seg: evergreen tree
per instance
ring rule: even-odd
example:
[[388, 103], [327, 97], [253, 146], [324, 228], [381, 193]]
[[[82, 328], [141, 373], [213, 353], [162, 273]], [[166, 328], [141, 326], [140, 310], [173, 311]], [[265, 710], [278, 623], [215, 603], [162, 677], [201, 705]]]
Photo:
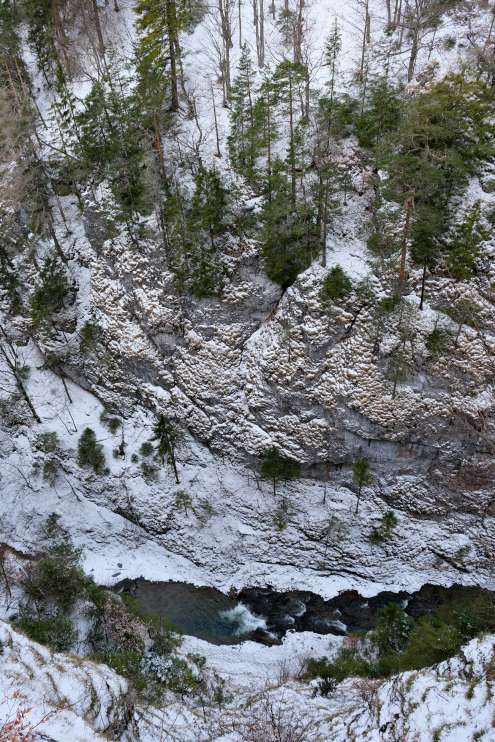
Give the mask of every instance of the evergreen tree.
[[192, 238], [191, 251], [189, 262], [190, 279], [192, 292], [199, 298], [218, 295], [222, 285], [222, 270], [218, 255], [216, 240], [226, 229], [225, 216], [227, 205], [227, 195], [219, 174], [215, 168], [206, 168], [201, 165], [195, 177], [195, 188], [191, 204], [188, 221], [189, 230]]
[[333, 26], [325, 45], [324, 52], [324, 61], [329, 71], [329, 76], [326, 84], [328, 89], [328, 97], [331, 109], [333, 110], [333, 104], [335, 100], [335, 90], [338, 77], [338, 60], [342, 47], [342, 42], [341, 33], [338, 24], [337, 18], [335, 18]]
[[300, 471], [300, 466], [298, 462], [282, 455], [275, 447], [271, 447], [263, 453], [260, 471], [262, 478], [271, 480], [273, 485], [273, 494], [276, 495], [276, 483], [281, 480], [286, 480], [299, 477]]
[[[179, 109], [178, 86], [178, 73], [177, 69], [180, 53], [179, 35], [189, 19], [189, 3], [185, 0], [136, 0], [135, 11], [138, 17], [137, 25], [140, 35], [136, 54], [139, 85], [138, 94], [144, 106], [144, 113], [153, 120], [159, 117], [164, 107], [166, 100], [164, 91], [168, 85], [169, 90], [169, 110], [175, 112]], [[157, 121], [153, 121], [153, 126], [157, 126]]]
[[246, 175], [249, 179], [253, 180], [256, 156], [255, 121], [253, 99], [253, 69], [248, 44], [244, 43], [241, 49], [241, 53], [237, 75], [231, 88], [230, 107], [230, 131], [228, 139], [229, 156], [234, 167], [240, 172]]
[[[448, 222], [448, 210], [453, 196], [462, 192], [471, 176], [477, 173], [481, 163], [495, 151], [494, 132], [489, 122], [495, 110], [493, 100], [483, 82], [469, 80], [461, 74], [448, 76], [408, 101], [403, 109], [396, 135], [390, 137], [388, 151], [383, 153], [382, 164], [388, 169], [387, 194], [389, 198], [404, 205], [404, 228], [402, 242], [399, 279], [404, 283], [407, 252], [412, 232], [419, 219], [415, 219], [415, 214], [422, 215], [422, 207], [428, 210], [429, 234], [424, 246], [417, 239], [415, 254], [424, 266], [434, 259], [440, 232], [433, 237], [431, 227], [435, 224], [444, 231]], [[424, 234], [426, 229], [416, 226], [416, 230]]]
[[158, 417], [153, 429], [153, 434], [152, 441], [157, 441], [157, 454], [163, 466], [167, 457], [173, 469], [176, 483], [180, 484], [177, 468], [175, 454], [175, 450], [180, 438], [178, 430], [176, 428], [166, 415], [160, 414]]
[[445, 307], [444, 310], [458, 325], [458, 327], [454, 343], [454, 347], [457, 347], [459, 338], [464, 325], [468, 325], [474, 327], [478, 326], [479, 316], [479, 310], [476, 304], [468, 299], [461, 298], [453, 306]]
[[285, 288], [292, 284], [300, 272], [308, 267], [317, 248], [318, 237], [315, 211], [311, 204], [297, 204], [295, 209], [293, 205], [291, 188], [284, 171], [284, 164], [276, 160], [273, 164], [273, 173], [271, 181], [271, 199], [264, 204], [262, 218], [262, 252], [268, 277]]
[[55, 313], [63, 307], [65, 300], [69, 293], [69, 286], [67, 280], [65, 271], [61, 266], [55, 256], [47, 256], [39, 275], [40, 284], [33, 294], [31, 300], [31, 304], [32, 320], [34, 328], [37, 329]]
[[397, 385], [400, 381], [406, 380], [410, 371], [410, 365], [403, 348], [399, 346], [392, 351], [388, 359], [387, 374], [388, 378], [393, 381], [392, 399], [394, 399], [396, 395]]
[[358, 512], [361, 496], [362, 488], [371, 483], [372, 477], [369, 468], [369, 464], [368, 460], [364, 458], [359, 458], [353, 465], [352, 470], [353, 480], [358, 488], [358, 492], [355, 513], [356, 515]]
[[401, 120], [402, 100], [400, 88], [394, 85], [386, 78], [381, 77], [367, 84], [367, 93], [364, 109], [355, 117], [355, 131], [361, 147], [376, 149], [376, 157], [380, 160], [380, 149], [384, 142], [389, 138], [391, 133], [397, 131]]
[[480, 203], [477, 202], [465, 212], [463, 220], [454, 227], [452, 236], [447, 243], [447, 263], [450, 274], [460, 280], [467, 280], [472, 277], [475, 271], [475, 263], [481, 242], [489, 238], [489, 234], [481, 222]]

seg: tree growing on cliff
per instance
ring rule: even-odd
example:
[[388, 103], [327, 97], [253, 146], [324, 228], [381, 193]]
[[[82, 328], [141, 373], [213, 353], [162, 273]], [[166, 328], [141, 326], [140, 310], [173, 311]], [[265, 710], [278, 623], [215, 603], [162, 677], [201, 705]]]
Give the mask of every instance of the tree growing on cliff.
[[169, 461], [173, 469], [176, 482], [178, 485], [180, 482], [177, 469], [175, 454], [175, 450], [180, 437], [179, 432], [166, 415], [160, 414], [158, 417], [153, 429], [153, 436], [151, 440], [157, 442], [157, 454], [162, 464], [165, 465], [165, 458]]
[[352, 471], [353, 480], [358, 488], [357, 501], [356, 503], [355, 514], [358, 513], [362, 490], [363, 487], [371, 483], [372, 479], [371, 473], [369, 469], [369, 464], [368, 460], [364, 458], [360, 458], [353, 464]]
[[95, 433], [91, 428], [87, 427], [83, 432], [78, 443], [78, 462], [79, 466], [91, 466], [96, 474], [101, 474], [105, 473], [105, 456], [102, 445], [97, 442]]
[[262, 478], [271, 480], [273, 487], [273, 493], [276, 497], [276, 483], [281, 480], [286, 480], [299, 477], [300, 471], [300, 464], [296, 461], [290, 458], [284, 456], [274, 447], [269, 447], [263, 454], [260, 471]]

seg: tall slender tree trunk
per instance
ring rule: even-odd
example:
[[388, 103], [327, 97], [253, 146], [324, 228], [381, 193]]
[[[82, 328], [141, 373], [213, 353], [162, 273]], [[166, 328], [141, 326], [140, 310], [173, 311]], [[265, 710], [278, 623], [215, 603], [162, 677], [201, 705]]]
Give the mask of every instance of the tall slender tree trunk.
[[260, 46], [259, 55], [259, 67], [262, 68], [264, 67], [265, 50], [264, 29], [264, 0], [259, 0], [259, 42]]
[[169, 46], [170, 68], [170, 87], [171, 97], [170, 112], [176, 112], [179, 108], [177, 77], [177, 63], [176, 59], [177, 49], [177, 16], [175, 0], [167, 0], [166, 5]]
[[268, 98], [267, 103], [267, 172], [268, 194], [268, 202], [271, 203], [272, 199], [272, 167], [271, 144], [271, 111], [270, 102]]
[[295, 208], [296, 200], [296, 180], [295, 157], [294, 127], [293, 120], [293, 99], [292, 78], [289, 74], [289, 118], [290, 140], [290, 158], [291, 180], [291, 199], [293, 208]]
[[211, 91], [214, 122], [216, 142], [216, 153], [215, 153], [217, 157], [221, 158], [220, 142], [219, 137], [218, 123], [217, 116], [215, 100], [214, 94], [213, 85], [210, 86]]
[[329, 186], [329, 179], [328, 174], [323, 185], [323, 205], [321, 225], [321, 246], [322, 262], [322, 266], [325, 267], [327, 263], [326, 258], [327, 224], [328, 220], [328, 208]]
[[253, 23], [255, 31], [256, 46], [257, 58], [257, 63], [259, 67], [261, 66], [260, 61], [260, 28], [259, 21], [258, 0], [252, 0], [253, 16]]
[[425, 287], [427, 264], [426, 256], [423, 263], [422, 279], [421, 290], [421, 295], [419, 309], [423, 310], [424, 301]]
[[419, 32], [419, 28], [414, 28], [411, 48], [408, 66], [408, 73], [407, 78], [409, 83], [412, 80], [414, 73], [416, 61], [418, 51], [418, 47], [419, 39], [418, 40]]
[[405, 283], [406, 271], [407, 247], [410, 233], [411, 221], [411, 217], [414, 200], [414, 196], [409, 196], [404, 203], [405, 213], [405, 222], [402, 241], [399, 274], [399, 282], [402, 287]]
[[96, 31], [98, 40], [99, 52], [103, 60], [105, 56], [105, 46], [102, 31], [100, 20], [99, 12], [96, 0], [91, 0]]
[[355, 511], [355, 514], [358, 514], [359, 507], [360, 503], [362, 487], [361, 484], [358, 489], [358, 493]]

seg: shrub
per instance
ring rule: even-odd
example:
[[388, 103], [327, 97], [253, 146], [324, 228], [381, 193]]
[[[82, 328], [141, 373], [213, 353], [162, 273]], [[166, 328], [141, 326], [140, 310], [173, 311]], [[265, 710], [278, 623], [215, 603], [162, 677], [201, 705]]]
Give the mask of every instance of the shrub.
[[31, 299], [31, 309], [33, 326], [37, 328], [51, 316], [55, 312], [61, 309], [69, 292], [69, 288], [66, 277], [65, 272], [61, 267], [55, 257], [47, 257], [40, 273], [41, 284], [35, 291]]
[[381, 654], [387, 654], [402, 651], [407, 645], [414, 622], [396, 603], [390, 603], [378, 611], [376, 626], [371, 636], [372, 640]]
[[359, 654], [355, 648], [343, 647], [335, 659], [332, 662], [325, 658], [315, 659], [309, 659], [306, 664], [306, 669], [305, 676], [310, 679], [319, 678], [318, 689], [322, 695], [326, 695], [334, 689], [336, 684], [348, 677], [358, 676], [359, 677], [372, 677], [377, 673], [370, 662]]
[[425, 343], [426, 348], [432, 356], [436, 356], [443, 355], [447, 352], [451, 338], [451, 336], [449, 332], [441, 328], [435, 327], [427, 337]]
[[101, 329], [97, 323], [92, 321], [86, 321], [80, 331], [80, 352], [84, 354], [91, 352], [95, 349], [99, 336], [101, 333]]
[[280, 531], [284, 530], [287, 527], [288, 523], [289, 510], [287, 500], [284, 499], [279, 507], [275, 511], [273, 515], [273, 523], [276, 528]]
[[45, 555], [36, 562], [30, 564], [27, 569], [23, 584], [26, 595], [38, 604], [48, 602], [56, 604], [65, 611], [69, 609], [79, 597], [83, 596], [89, 579], [85, 575], [79, 565], [81, 551], [73, 546], [68, 539], [53, 545]]
[[400, 304], [401, 300], [401, 296], [398, 294], [394, 294], [391, 296], [382, 298], [378, 303], [378, 309], [380, 313], [388, 314], [394, 311], [395, 308]]
[[387, 540], [390, 536], [398, 521], [395, 515], [392, 511], [387, 511], [382, 518], [382, 522], [379, 528], [373, 529], [369, 538], [369, 541], [374, 544], [380, 544]]
[[59, 440], [57, 432], [45, 432], [40, 434], [36, 437], [35, 446], [36, 448], [45, 453], [54, 453], [58, 450]]
[[100, 416], [100, 420], [107, 428], [111, 434], [115, 435], [119, 428], [121, 427], [122, 423], [119, 418], [110, 416], [108, 412], [104, 410]]
[[352, 282], [346, 275], [341, 267], [337, 265], [328, 273], [324, 280], [321, 291], [321, 299], [326, 302], [330, 300], [337, 301], [342, 299], [349, 294], [352, 289]]
[[55, 484], [60, 466], [58, 460], [53, 457], [49, 457], [43, 464], [43, 479], [49, 483], [52, 487]]
[[144, 480], [149, 484], [153, 482], [157, 481], [159, 471], [158, 467], [147, 461], [143, 461], [141, 464], [141, 472]]
[[151, 456], [154, 452], [154, 448], [152, 442], [148, 441], [144, 441], [146, 442], [143, 442], [139, 450], [139, 452], [143, 457], [147, 457]]
[[440, 662], [454, 655], [460, 647], [462, 642], [461, 632], [454, 626], [446, 623], [436, 616], [430, 617], [421, 617], [415, 624], [411, 632], [408, 645], [399, 658], [399, 666], [401, 670], [418, 669]]
[[26, 615], [22, 616], [15, 621], [14, 625], [26, 634], [32, 640], [48, 646], [57, 651], [68, 651], [73, 644], [77, 635], [73, 624], [70, 618], [61, 612], [55, 615], [43, 617]]
[[79, 466], [91, 466], [96, 473], [100, 474], [104, 473], [105, 467], [105, 456], [103, 450], [103, 446], [96, 441], [96, 436], [94, 432], [91, 428], [87, 427], [83, 432], [78, 443], [78, 462]]

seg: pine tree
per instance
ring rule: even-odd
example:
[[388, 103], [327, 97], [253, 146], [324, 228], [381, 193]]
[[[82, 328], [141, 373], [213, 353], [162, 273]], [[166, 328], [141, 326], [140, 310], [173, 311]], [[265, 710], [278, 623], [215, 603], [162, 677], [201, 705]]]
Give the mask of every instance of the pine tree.
[[256, 149], [254, 145], [253, 74], [252, 63], [248, 45], [244, 43], [242, 47], [237, 75], [231, 88], [230, 127], [230, 133], [228, 138], [229, 156], [234, 167], [249, 178], [253, 178], [256, 154]]
[[163, 466], [166, 458], [172, 466], [176, 482], [178, 485], [180, 482], [177, 469], [175, 454], [175, 450], [180, 438], [179, 432], [166, 415], [160, 414], [158, 417], [153, 429], [153, 434], [152, 441], [157, 441], [157, 454]]
[[271, 480], [273, 487], [273, 494], [276, 495], [276, 483], [281, 480], [286, 480], [299, 477], [300, 471], [300, 466], [298, 462], [290, 458], [283, 456], [275, 447], [271, 447], [264, 452], [260, 471], [262, 478]]
[[369, 468], [369, 464], [368, 460], [364, 458], [359, 458], [353, 465], [352, 469], [353, 481], [358, 487], [358, 492], [355, 513], [356, 515], [358, 513], [361, 496], [362, 488], [371, 483], [372, 477]]
[[[495, 138], [489, 122], [495, 111], [495, 106], [486, 87], [482, 82], [469, 80], [459, 74], [448, 76], [407, 102], [403, 109], [397, 132], [389, 137], [388, 153], [383, 152], [382, 164], [388, 169], [387, 193], [389, 198], [404, 205], [404, 227], [401, 252], [399, 280], [404, 284], [406, 259], [416, 213], [421, 214], [420, 205], [444, 214], [434, 217], [443, 230], [448, 223], [448, 210], [453, 196], [462, 192], [470, 178], [479, 171], [480, 164], [495, 152]], [[416, 251], [424, 265], [425, 252], [420, 249]], [[443, 235], [437, 234], [437, 239]]]

